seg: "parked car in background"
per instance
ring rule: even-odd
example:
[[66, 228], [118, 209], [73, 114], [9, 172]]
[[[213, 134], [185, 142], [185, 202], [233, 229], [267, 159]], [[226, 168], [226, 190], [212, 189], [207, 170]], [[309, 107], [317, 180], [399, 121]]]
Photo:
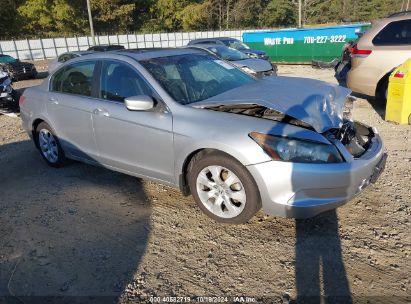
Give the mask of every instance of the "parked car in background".
[[202, 49], [210, 53], [215, 55], [221, 59], [228, 61], [240, 68], [244, 71], [258, 78], [261, 78], [265, 76], [277, 76], [277, 66], [273, 64], [266, 60], [254, 58], [250, 58], [243, 53], [237, 50], [223, 45], [209, 44], [196, 44], [188, 47], [193, 48]]
[[35, 78], [38, 74], [34, 64], [20, 61], [20, 60], [8, 55], [0, 54], [0, 66], [3, 70], [9, 74], [10, 78], [14, 81], [25, 79]]
[[6, 105], [10, 105], [14, 108], [18, 108], [18, 102], [19, 94], [12, 86], [12, 82], [8, 73], [0, 69], [0, 106]]
[[217, 38], [208, 38], [191, 40], [188, 44], [189, 45], [206, 44], [211, 44], [224, 45], [228, 47], [233, 48], [242, 52], [251, 58], [256, 58], [260, 59], [269, 60], [269, 59], [265, 52], [263, 51], [252, 49], [241, 41], [237, 39], [233, 38], [225, 37], [219, 37]]
[[112, 45], [98, 45], [92, 46], [88, 48], [88, 51], [92, 51], [103, 52], [117, 50], [121, 50], [126, 48], [122, 45], [110, 44]]
[[62, 54], [55, 58], [50, 60], [48, 65], [48, 69], [50, 73], [51, 72], [58, 68], [60, 66], [67, 61], [71, 59], [90, 54], [91, 54], [95, 51], [74, 51], [70, 52], [67, 52]]
[[359, 40], [355, 46], [351, 49], [351, 68], [347, 76], [347, 86], [351, 89], [356, 92], [375, 97], [381, 101], [385, 101], [387, 94], [389, 76], [394, 69], [411, 57], [411, 12], [402, 12], [373, 22], [371, 27]]
[[39, 86], [27, 88], [20, 100], [21, 116], [24, 128], [33, 140], [44, 160], [52, 167], [64, 166], [67, 157], [132, 175], [150, 179], [180, 188], [185, 195], [192, 194], [200, 209], [213, 219], [226, 223], [245, 223], [262, 207], [267, 214], [301, 218], [309, 217], [342, 205], [377, 180], [384, 167], [385, 157], [382, 140], [375, 129], [348, 119], [351, 100], [348, 89], [316, 80], [290, 77], [267, 77], [258, 80], [230, 64], [200, 50], [185, 48], [170, 50], [98, 53], [69, 60]]

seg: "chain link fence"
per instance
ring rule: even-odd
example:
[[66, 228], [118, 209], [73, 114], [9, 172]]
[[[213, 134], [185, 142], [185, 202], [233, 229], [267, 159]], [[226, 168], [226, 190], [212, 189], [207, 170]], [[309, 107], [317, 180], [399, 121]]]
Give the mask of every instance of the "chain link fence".
[[[83, 36], [81, 37], [74, 37], [35, 39], [14, 40], [0, 41], [0, 53], [12, 56], [22, 60], [37, 60], [53, 58], [63, 53], [70, 51], [79, 51], [86, 50], [93, 45], [91, 36]], [[242, 40], [242, 33], [251, 31], [236, 30], [238, 31], [217, 31], [195, 32], [156, 33], [144, 34], [108, 35], [99, 35], [95, 37], [97, 45], [108, 44], [120, 44], [129, 49], [146, 48], [157, 48], [178, 47], [185, 46], [191, 39], [221, 37], [230, 37]]]

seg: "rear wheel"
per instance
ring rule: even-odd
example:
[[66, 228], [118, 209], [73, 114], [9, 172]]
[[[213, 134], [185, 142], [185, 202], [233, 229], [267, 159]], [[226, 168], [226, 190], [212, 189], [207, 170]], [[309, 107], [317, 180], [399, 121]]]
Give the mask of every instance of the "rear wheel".
[[219, 222], [225, 223], [236, 224], [244, 223], [251, 219], [261, 207], [261, 201], [257, 185], [249, 172], [241, 163], [221, 152], [212, 152], [197, 159], [195, 159], [188, 174], [188, 179], [191, 192], [200, 209], [211, 218]]
[[66, 158], [63, 150], [56, 135], [55, 135], [53, 131], [47, 123], [43, 122], [37, 126], [36, 131], [36, 141], [38, 145], [40, 151], [43, 158], [47, 163], [49, 165], [53, 167], [60, 167], [64, 166], [66, 162]]

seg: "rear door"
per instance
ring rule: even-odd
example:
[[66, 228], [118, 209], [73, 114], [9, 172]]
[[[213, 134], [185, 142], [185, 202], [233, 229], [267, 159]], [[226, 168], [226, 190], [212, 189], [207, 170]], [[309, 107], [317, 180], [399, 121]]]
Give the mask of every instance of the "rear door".
[[66, 152], [75, 157], [81, 158], [85, 160], [96, 162], [97, 150], [93, 136], [92, 123], [92, 114], [93, 100], [92, 95], [96, 66], [96, 61], [82, 61], [66, 66], [55, 73], [51, 79], [50, 84], [50, 91], [48, 95], [47, 108], [48, 116], [50, 124], [57, 134]]
[[153, 96], [155, 93], [138, 71], [132, 66], [125, 62], [112, 60], [104, 60], [101, 66], [101, 74], [99, 83], [98, 98], [94, 101], [93, 112], [93, 123], [96, 141], [99, 151], [99, 161], [103, 164], [142, 176], [146, 176], [168, 182], [174, 182], [174, 158], [172, 124], [172, 115], [160, 101], [154, 109], [146, 111], [129, 111], [124, 104], [124, 99], [131, 96], [144, 95]]

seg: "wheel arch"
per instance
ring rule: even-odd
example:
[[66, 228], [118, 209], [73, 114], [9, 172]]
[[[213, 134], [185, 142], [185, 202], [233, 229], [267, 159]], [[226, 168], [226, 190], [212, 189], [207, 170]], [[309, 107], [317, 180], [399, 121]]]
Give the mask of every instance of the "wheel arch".
[[31, 132], [33, 137], [32, 137], [35, 144], [38, 149], [39, 147], [38, 142], [36, 134], [36, 130], [39, 125], [44, 122], [45, 123], [49, 126], [54, 133], [55, 133], [55, 131], [51, 124], [45, 119], [40, 117], [37, 118], [32, 121], [31, 125], [32, 129]]
[[36, 130], [39, 125], [44, 122], [47, 123], [46, 121], [40, 118], [38, 118], [34, 120], [32, 124], [32, 128], [31, 133], [32, 131], [32, 137], [36, 147], [39, 148], [39, 145], [38, 140], [36, 134]]
[[193, 151], [186, 156], [181, 167], [180, 173], [179, 176], [179, 186], [180, 190], [183, 194], [183, 195], [187, 196], [191, 194], [191, 192], [188, 184], [187, 175], [190, 170], [191, 165], [195, 159], [197, 159], [207, 154], [214, 152], [218, 152], [224, 154], [229, 157], [241, 163], [241, 161], [237, 158], [229, 153], [220, 149], [214, 148], [200, 148]]
[[395, 67], [394, 67], [381, 78], [378, 82], [376, 88], [374, 97], [375, 96], [379, 96], [380, 91], [385, 82], [387, 81], [387, 84], [389, 79], [389, 78], [391, 74], [395, 69]]

